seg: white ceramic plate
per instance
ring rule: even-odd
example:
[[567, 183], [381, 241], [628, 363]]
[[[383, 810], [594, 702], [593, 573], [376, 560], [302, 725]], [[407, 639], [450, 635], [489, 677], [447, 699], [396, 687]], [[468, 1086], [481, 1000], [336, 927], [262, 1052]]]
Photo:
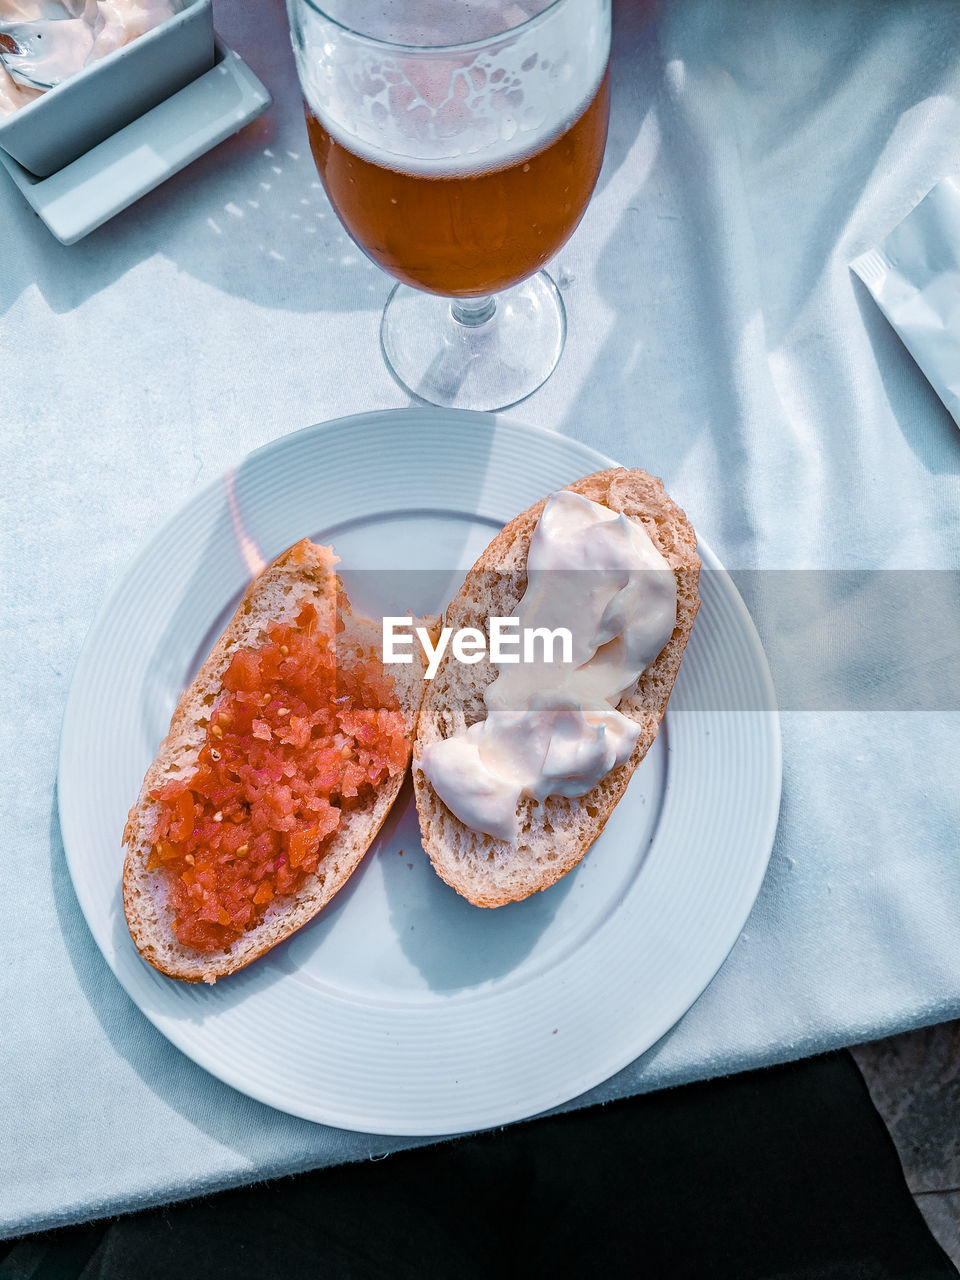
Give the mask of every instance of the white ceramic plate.
[[[343, 419], [280, 438], [191, 500], [135, 560], [96, 620], [78, 663], [63, 724], [58, 799], [68, 864], [82, 909], [105, 958], [135, 1003], [180, 1050], [228, 1084], [283, 1111], [344, 1128], [388, 1134], [444, 1134], [510, 1122], [558, 1105], [599, 1083], [645, 1051], [681, 1017], [715, 974], [741, 931], [764, 876], [777, 819], [781, 773], [779, 726], [774, 706], [767, 664], [751, 621], [731, 581], [720, 571], [704, 574], [703, 601], [664, 727], [601, 837], [579, 868], [543, 894], [490, 912], [473, 908], [439, 880], [422, 851], [409, 790], [403, 793], [385, 828], [350, 883], [313, 923], [245, 971], [207, 987], [167, 980], [138, 958], [121, 908], [121, 833], [126, 813], [167, 727], [177, 696], [226, 620], [258, 557], [269, 559], [303, 535], [335, 544], [347, 577], [369, 590], [368, 569], [464, 570], [504, 522], [550, 490], [611, 463], [582, 443], [484, 415], [413, 408]], [[458, 584], [457, 572], [399, 579], [424, 595], [450, 593]], [[443, 598], [407, 601], [415, 608], [438, 608]], [[705, 566], [720, 568], [701, 543]]]

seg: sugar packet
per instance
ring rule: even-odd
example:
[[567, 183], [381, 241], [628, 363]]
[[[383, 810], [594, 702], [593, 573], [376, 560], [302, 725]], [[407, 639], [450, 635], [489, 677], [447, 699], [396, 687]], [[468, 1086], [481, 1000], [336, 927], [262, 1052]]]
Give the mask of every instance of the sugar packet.
[[851, 269], [860, 277], [926, 377], [955, 420], [960, 426], [960, 187], [948, 177], [937, 184], [913, 210], [875, 247], [870, 249], [851, 262]]

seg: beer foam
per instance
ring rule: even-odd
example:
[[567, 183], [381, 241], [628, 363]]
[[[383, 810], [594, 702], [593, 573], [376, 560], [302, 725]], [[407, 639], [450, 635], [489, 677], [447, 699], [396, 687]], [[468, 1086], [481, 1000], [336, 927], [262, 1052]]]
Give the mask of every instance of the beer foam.
[[578, 117], [595, 94], [605, 70], [609, 39], [609, 0], [579, 0], [553, 10], [482, 45], [456, 49], [407, 50], [373, 43], [338, 26], [314, 9], [301, 8], [292, 26], [299, 75], [308, 107], [338, 142], [368, 161], [393, 170], [450, 178], [501, 168], [542, 149]]

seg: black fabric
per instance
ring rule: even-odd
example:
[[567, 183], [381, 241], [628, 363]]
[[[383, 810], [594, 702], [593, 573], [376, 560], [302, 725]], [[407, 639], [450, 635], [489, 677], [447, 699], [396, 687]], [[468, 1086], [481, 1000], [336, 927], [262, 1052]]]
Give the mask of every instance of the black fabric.
[[396, 1280], [621, 1276], [661, 1280], [956, 1280], [957, 1273], [930, 1235], [905, 1185], [895, 1150], [849, 1054], [838, 1054], [549, 1118], [376, 1161], [321, 1171], [116, 1220], [63, 1231], [14, 1246], [0, 1267], [0, 1280], [295, 1280]]

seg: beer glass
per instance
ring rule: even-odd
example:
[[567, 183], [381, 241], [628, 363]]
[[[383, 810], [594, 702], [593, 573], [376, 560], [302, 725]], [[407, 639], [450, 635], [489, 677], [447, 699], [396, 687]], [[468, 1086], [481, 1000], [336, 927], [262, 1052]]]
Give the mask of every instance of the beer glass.
[[566, 325], [560, 292], [542, 268], [572, 234], [587, 206], [601, 166], [607, 132], [611, 0], [287, 0], [292, 38], [305, 105], [310, 145], [330, 202], [352, 238], [366, 254], [397, 280], [381, 319], [381, 347], [387, 363], [403, 386], [430, 403], [477, 409], [501, 408], [525, 398], [549, 376], [561, 355]]

